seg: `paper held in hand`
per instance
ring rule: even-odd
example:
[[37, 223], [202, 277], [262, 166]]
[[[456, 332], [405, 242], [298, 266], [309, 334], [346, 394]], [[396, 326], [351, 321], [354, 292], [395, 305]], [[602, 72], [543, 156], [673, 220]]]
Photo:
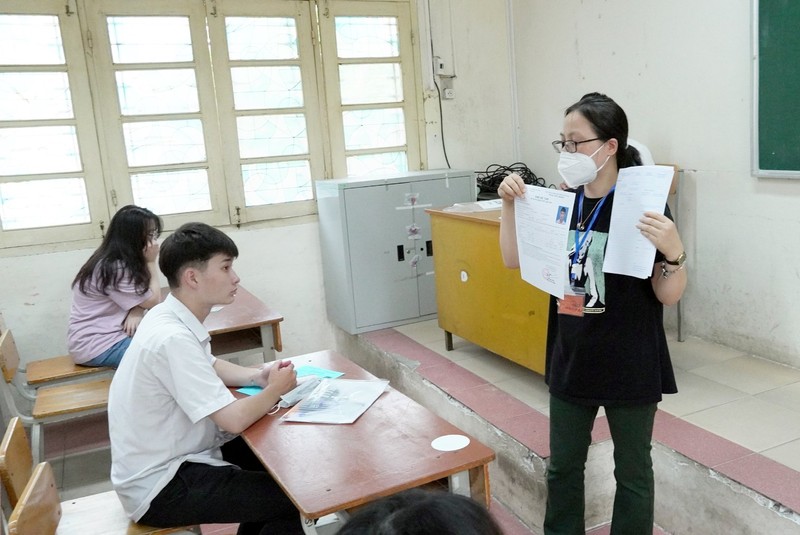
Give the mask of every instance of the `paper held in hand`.
[[386, 389], [390, 382], [386, 380], [323, 379], [317, 387], [304, 399], [281, 417], [281, 421], [295, 422], [341, 424], [352, 423], [371, 406]]

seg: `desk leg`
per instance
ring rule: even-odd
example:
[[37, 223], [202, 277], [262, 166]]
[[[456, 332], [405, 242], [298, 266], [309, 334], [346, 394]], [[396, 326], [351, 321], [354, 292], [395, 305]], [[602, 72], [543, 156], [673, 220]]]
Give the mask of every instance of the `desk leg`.
[[484, 465], [465, 471], [458, 472], [448, 477], [449, 489], [451, 493], [457, 494], [469, 497], [483, 504], [488, 508], [491, 502], [488, 474], [488, 466]]
[[[346, 511], [339, 511], [331, 515], [327, 515], [317, 520], [309, 519], [300, 514], [301, 525], [305, 534], [310, 535], [318, 535], [317, 524], [328, 526], [337, 525], [337, 531], [345, 523], [349, 520], [350, 516]], [[335, 521], [331, 518], [335, 516]]]
[[282, 351], [282, 344], [279, 324], [277, 324], [260, 326], [263, 350], [263, 361], [266, 362], [276, 360], [276, 352]]
[[469, 478], [469, 471], [460, 471], [449, 476], [449, 488], [451, 493], [469, 497], [471, 497], [471, 488]]
[[304, 533], [308, 535], [317, 535], [316, 525], [314, 520], [306, 518], [301, 513], [300, 519], [303, 530]]

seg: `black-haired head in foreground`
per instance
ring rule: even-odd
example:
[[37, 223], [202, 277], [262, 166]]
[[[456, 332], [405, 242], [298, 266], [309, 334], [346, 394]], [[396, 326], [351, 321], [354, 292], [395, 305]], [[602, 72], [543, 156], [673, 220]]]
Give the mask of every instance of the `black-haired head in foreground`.
[[412, 489], [373, 502], [357, 512], [339, 531], [339, 535], [503, 535], [502, 530], [484, 506], [467, 497], [440, 491], [427, 491], [419, 489]]

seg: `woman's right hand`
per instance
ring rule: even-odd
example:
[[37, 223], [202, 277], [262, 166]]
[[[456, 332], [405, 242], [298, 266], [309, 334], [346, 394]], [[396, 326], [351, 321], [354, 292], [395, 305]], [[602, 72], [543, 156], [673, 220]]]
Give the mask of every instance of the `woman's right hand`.
[[148, 239], [147, 245], [145, 247], [143, 252], [147, 263], [155, 263], [159, 253], [160, 246], [157, 240], [153, 239]]
[[526, 189], [526, 186], [522, 178], [516, 173], [509, 173], [503, 180], [498, 189], [498, 194], [503, 201], [512, 202], [517, 197], [523, 197]]

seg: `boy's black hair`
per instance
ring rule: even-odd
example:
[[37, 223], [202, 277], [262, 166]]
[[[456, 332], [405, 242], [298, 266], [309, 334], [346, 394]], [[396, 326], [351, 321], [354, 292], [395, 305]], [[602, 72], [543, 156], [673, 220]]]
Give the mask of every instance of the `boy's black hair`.
[[225, 254], [234, 258], [238, 256], [238, 249], [233, 240], [220, 230], [203, 223], [192, 222], [184, 224], [168, 237], [164, 241], [160, 248], [159, 259], [159, 268], [168, 280], [170, 288], [178, 288], [181, 272], [187, 267], [194, 266], [202, 269], [210, 258], [217, 254]]

